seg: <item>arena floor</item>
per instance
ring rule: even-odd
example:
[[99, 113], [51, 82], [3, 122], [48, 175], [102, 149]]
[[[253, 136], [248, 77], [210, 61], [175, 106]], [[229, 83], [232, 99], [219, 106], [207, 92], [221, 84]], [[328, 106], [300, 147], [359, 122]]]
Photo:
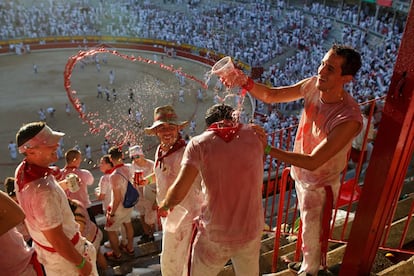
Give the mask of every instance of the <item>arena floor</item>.
[[[143, 135], [143, 128], [151, 124], [153, 120], [153, 110], [158, 105], [173, 104], [181, 120], [195, 120], [197, 125], [196, 133], [200, 133], [205, 127], [203, 119], [205, 112], [213, 103], [215, 77], [212, 78], [208, 89], [203, 89], [203, 100], [197, 100], [197, 90], [202, 86], [194, 80], [204, 80], [211, 67], [188, 60], [157, 55], [152, 53], [119, 51], [129, 57], [133, 55], [161, 62], [171, 68], [165, 69], [142, 62], [135, 62], [111, 54], [107, 55], [107, 63], [100, 61], [101, 66], [100, 73], [92, 61], [82, 69], [78, 61], [71, 75], [71, 88], [76, 91], [76, 98], [85, 103], [87, 116], [97, 125], [98, 133], [91, 133], [88, 126], [71, 104], [70, 116], [65, 113], [65, 106], [69, 101], [64, 85], [63, 75], [68, 59], [79, 53], [78, 49], [53, 50], [37, 51], [19, 56], [14, 54], [0, 56], [0, 80], [3, 85], [1, 92], [0, 141], [3, 145], [0, 149], [0, 180], [13, 175], [17, 164], [23, 159], [20, 154], [16, 160], [12, 160], [7, 147], [10, 141], [15, 140], [15, 134], [23, 123], [39, 120], [38, 110], [51, 107], [57, 109], [53, 117], [47, 114], [47, 123], [54, 129], [65, 132], [64, 149], [68, 149], [77, 145], [83, 150], [86, 144], [90, 145], [93, 151], [92, 162], [84, 162], [82, 166], [89, 169], [97, 176], [101, 175], [95, 164], [101, 155], [100, 147], [106, 136], [113, 141], [122, 142], [143, 143], [147, 158], [153, 159], [154, 149], [157, 144], [156, 138]], [[104, 93], [102, 100], [97, 98], [97, 83], [110, 89], [115, 88], [117, 93], [117, 99], [115, 103], [111, 94], [110, 101], [106, 101]], [[136, 109], [142, 112], [143, 123], [139, 127], [133, 118], [128, 117], [129, 107], [134, 115]], [[191, 77], [185, 78], [185, 85], [181, 87], [175, 73], [171, 69], [180, 69]], [[185, 98], [184, 103], [178, 101], [178, 90], [184, 88]], [[115, 71], [115, 79], [113, 86], [109, 84], [109, 70]], [[130, 88], [134, 90], [135, 101], [131, 102], [128, 98]], [[251, 110], [250, 102], [245, 100], [245, 110]], [[64, 160], [59, 160], [56, 165], [64, 167]], [[33, 68], [34, 63], [39, 70], [36, 74]], [[234, 105], [230, 96], [228, 102]], [[133, 134], [126, 138], [125, 133]], [[190, 135], [188, 127], [185, 131]], [[111, 127], [101, 127], [106, 124]], [[220, 92], [222, 97], [225, 92]]]

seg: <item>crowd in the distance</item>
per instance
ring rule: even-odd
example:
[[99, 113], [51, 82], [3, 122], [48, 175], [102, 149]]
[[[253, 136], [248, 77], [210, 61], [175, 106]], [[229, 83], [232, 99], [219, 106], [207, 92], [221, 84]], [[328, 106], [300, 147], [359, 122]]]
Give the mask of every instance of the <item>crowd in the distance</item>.
[[[100, 2], [95, 5], [89, 0], [70, 3], [40, 2], [36, 5], [27, 5], [10, 2], [1, 4], [0, 17], [0, 39], [37, 38], [52, 36], [103, 35], [140, 37], [158, 39], [188, 44], [232, 56], [236, 60], [240, 60], [252, 66], [264, 66], [270, 68], [263, 76], [263, 81], [269, 81], [274, 85], [289, 84], [311, 73], [318, 64], [323, 52], [323, 41], [340, 40], [328, 37], [334, 28], [335, 18], [340, 18], [342, 30], [340, 42], [354, 46], [362, 52], [364, 59], [364, 67], [360, 74], [362, 82], [356, 83], [351, 92], [355, 91], [357, 98], [361, 103], [371, 96], [378, 97], [382, 96], [388, 87], [396, 54], [401, 37], [403, 21], [394, 22], [385, 16], [378, 18], [361, 9], [358, 24], [358, 8], [353, 6], [335, 7], [314, 3], [308, 6], [288, 8], [285, 1], [277, 1], [276, 5], [270, 5], [264, 1], [253, 1], [246, 3], [214, 1], [208, 3], [198, 2], [189, 9], [185, 6], [175, 11], [168, 10], [169, 5], [157, 6], [147, 1]], [[283, 54], [288, 57], [284, 65], [268, 63]], [[369, 32], [377, 33], [381, 37], [374, 46], [369, 40], [372, 36]], [[295, 48], [295, 52], [288, 51]]]
[[[91, 0], [60, 3], [45, 0], [35, 5], [27, 5], [11, 2], [0, 4], [0, 39], [4, 40], [24, 37], [37, 38], [52, 36], [98, 35], [127, 36], [157, 39], [175, 42], [177, 45], [187, 44], [232, 56], [235, 61], [239, 60], [252, 66], [264, 67], [264, 71], [259, 81], [275, 86], [288, 85], [313, 74], [319, 63], [326, 48], [334, 42], [351, 45], [361, 52], [364, 63], [355, 80], [348, 86], [348, 90], [359, 103], [372, 99], [379, 99], [384, 96], [390, 83], [404, 24], [404, 16], [394, 19], [385, 13], [377, 16], [365, 6], [359, 11], [357, 6], [344, 5], [339, 7], [314, 3], [295, 7], [287, 5], [287, 1], [280, 0], [271, 5], [264, 1], [192, 1], [178, 8], [173, 1], [100, 1], [96, 3]], [[266, 116], [256, 118], [256, 122], [262, 124], [269, 133], [273, 133], [297, 122], [295, 111], [300, 104], [299, 102], [268, 106], [258, 101], [256, 111]]]

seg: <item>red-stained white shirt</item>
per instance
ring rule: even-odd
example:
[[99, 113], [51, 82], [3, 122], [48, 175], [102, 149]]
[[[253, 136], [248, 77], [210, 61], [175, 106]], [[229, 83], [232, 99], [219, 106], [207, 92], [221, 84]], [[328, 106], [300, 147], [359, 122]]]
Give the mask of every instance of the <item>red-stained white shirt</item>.
[[192, 138], [186, 148], [182, 161], [183, 165], [190, 164], [198, 169], [206, 189], [206, 198], [202, 206], [201, 223], [200, 230], [207, 235], [209, 240], [234, 246], [253, 240], [260, 234], [264, 226], [262, 199], [263, 161], [263, 145], [250, 126], [243, 125], [234, 138], [227, 143], [211, 131], [205, 131], [200, 135]]
[[[181, 167], [181, 163], [185, 147], [183, 147], [164, 158], [161, 166], [156, 164], [154, 167], [154, 171], [156, 176], [157, 184], [157, 193], [156, 198], [158, 205], [165, 197], [168, 189], [173, 183], [176, 178], [177, 177]], [[200, 214], [201, 203], [203, 202], [204, 196], [201, 190], [201, 180], [200, 176], [197, 176], [193, 183], [193, 184], [186, 196], [179, 204], [187, 210], [188, 214], [187, 218], [190, 220]]]
[[58, 183], [53, 175], [48, 175], [46, 176], [25, 184], [22, 190], [16, 190], [16, 196], [20, 205], [24, 211], [26, 217], [25, 221], [31, 237], [36, 241], [44, 246], [51, 247], [51, 245], [42, 232], [43, 231], [53, 229], [62, 224], [63, 231], [68, 238], [72, 239], [79, 230], [79, 226], [76, 222], [67, 200], [65, 193]]
[[105, 195], [104, 199], [102, 201], [102, 207], [105, 214], [106, 211], [108, 206], [109, 206], [111, 199], [111, 190], [112, 192], [110, 181], [110, 174], [105, 174], [101, 176], [99, 181], [98, 186], [100, 190], [100, 193]]
[[66, 194], [68, 198], [79, 200], [87, 209], [90, 206], [91, 202], [89, 198], [88, 190], [88, 186], [92, 186], [94, 182], [94, 178], [90, 171], [86, 170], [87, 169], [82, 169], [70, 167], [65, 167], [62, 171], [62, 179], [64, 179], [66, 175], [72, 173], [76, 174], [79, 178], [79, 185], [80, 189], [77, 192], [73, 193], [68, 190], [66, 190]]
[[[112, 190], [111, 197], [111, 201], [109, 205], [114, 209], [113, 206], [114, 202], [113, 190], [116, 189], [120, 191], [121, 197], [121, 201], [116, 209], [116, 213], [130, 212], [130, 208], [124, 208], [123, 205], [123, 201], [127, 188], [128, 181], [132, 181], [130, 182], [133, 183], [133, 177], [131, 172], [131, 168], [130, 164], [122, 164], [122, 166], [116, 167], [110, 176], [110, 181]], [[118, 177], [118, 181], [113, 181], [114, 178], [111, 177], [115, 175], [116, 174], [118, 174], [123, 175]]]
[[[140, 166], [135, 163], [131, 163], [130, 167], [131, 169], [131, 174], [134, 175], [135, 171], [140, 170], [144, 171], [143, 172], [143, 176], [145, 177], [153, 173], [154, 169], [154, 161], [150, 160], [151, 159], [146, 159], [144, 166]], [[139, 186], [137, 189], [139, 193], [139, 203], [141, 203], [147, 201], [144, 196], [144, 190], [142, 186]], [[151, 204], [154, 202], [150, 202]]]
[[28, 246], [23, 238], [23, 236], [18, 232], [16, 228], [12, 228], [7, 232], [0, 236], [0, 242], [1, 246], [0, 255], [0, 266], [2, 275], [21, 275], [25, 270], [29, 264], [31, 260], [34, 249]]
[[[317, 79], [315, 77], [303, 85], [301, 89], [305, 101], [302, 116], [300, 120], [295, 142], [294, 152], [307, 154], [311, 154], [319, 148], [321, 143], [325, 141], [331, 131], [340, 124], [349, 121], [356, 121], [360, 123], [360, 129], [362, 126], [362, 118], [359, 106], [349, 94], [345, 93], [342, 101], [335, 103], [324, 103], [320, 101], [320, 93], [315, 84]], [[347, 162], [347, 155], [351, 147], [352, 138], [348, 144], [328, 161], [320, 167], [313, 171], [308, 170], [298, 167], [292, 166], [291, 171], [292, 178], [306, 189], [313, 189], [334, 184], [339, 182], [339, 177]]]

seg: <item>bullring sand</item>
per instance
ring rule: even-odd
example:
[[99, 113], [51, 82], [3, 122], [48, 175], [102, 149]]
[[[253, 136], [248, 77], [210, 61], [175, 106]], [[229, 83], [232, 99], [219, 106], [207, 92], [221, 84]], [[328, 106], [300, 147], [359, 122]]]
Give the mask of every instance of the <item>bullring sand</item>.
[[[129, 59], [123, 59], [116, 55], [100, 55], [100, 59], [106, 56], [107, 64], [100, 60], [101, 67], [100, 73], [92, 60], [82, 68], [79, 61], [71, 74], [71, 89], [76, 91], [76, 97], [85, 104], [87, 113], [92, 120], [109, 124], [114, 131], [110, 132], [106, 128], [94, 134], [89, 131], [89, 126], [80, 118], [79, 114], [71, 104], [70, 116], [65, 113], [65, 104], [70, 103], [64, 85], [63, 73], [68, 59], [78, 53], [78, 49], [43, 50], [21, 55], [9, 54], [0, 56], [0, 80], [2, 84], [0, 107], [0, 144], [0, 179], [2, 180], [7, 176], [12, 176], [17, 165], [23, 157], [20, 153], [15, 161], [11, 159], [8, 150], [8, 143], [15, 140], [15, 134], [24, 123], [39, 120], [38, 110], [51, 107], [56, 109], [53, 117], [46, 113], [47, 117], [46, 121], [52, 128], [65, 132], [64, 150], [78, 145], [82, 151], [87, 143], [92, 147], [92, 163], [84, 162], [82, 166], [91, 170], [96, 176], [100, 174], [96, 167], [97, 161], [102, 154], [100, 147], [106, 136], [113, 140], [122, 140], [122, 136], [127, 132], [133, 132], [134, 136], [132, 143], [143, 143], [147, 158], [153, 159], [157, 139], [143, 135], [143, 128], [151, 124], [153, 119], [153, 109], [157, 106], [165, 104], [173, 104], [181, 120], [195, 120], [197, 126], [196, 133], [200, 133], [205, 127], [203, 119], [206, 109], [213, 104], [214, 92], [212, 88], [215, 83], [214, 77], [207, 91], [195, 80], [204, 81], [211, 67], [193, 61], [143, 52], [135, 52], [119, 50], [119, 53], [155, 60], [171, 67], [167, 69], [141, 62], [134, 62]], [[105, 93], [102, 99], [97, 98], [97, 83], [111, 90], [116, 89], [117, 98], [115, 102], [111, 91], [110, 101], [106, 101]], [[171, 69], [179, 69], [189, 75], [182, 87], [175, 73]], [[143, 123], [139, 126], [135, 124], [135, 110], [142, 112]], [[184, 103], [178, 101], [178, 92], [180, 88], [184, 90], [185, 99]], [[109, 70], [115, 71], [115, 79], [113, 86], [109, 84]], [[202, 88], [203, 100], [197, 100], [197, 88]], [[134, 93], [135, 102], [130, 101], [128, 97], [130, 87]], [[62, 158], [56, 164], [61, 167], [65, 165]], [[34, 63], [39, 70], [36, 74], [33, 68]], [[132, 117], [128, 116], [128, 108], [131, 108]]]

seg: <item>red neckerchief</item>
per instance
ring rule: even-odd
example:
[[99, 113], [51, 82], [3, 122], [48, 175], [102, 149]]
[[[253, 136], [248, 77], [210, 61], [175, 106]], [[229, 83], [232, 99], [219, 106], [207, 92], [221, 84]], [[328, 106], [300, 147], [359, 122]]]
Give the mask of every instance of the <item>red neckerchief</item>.
[[115, 165], [112, 169], [113, 172], [114, 170], [123, 166], [124, 166], [124, 163], [120, 163], [122, 164]]
[[51, 174], [52, 176], [53, 174], [57, 180], [60, 177], [61, 173], [59, 168], [57, 167], [41, 167], [34, 164], [29, 164], [25, 158], [20, 165], [17, 174], [16, 183], [18, 186], [20, 191], [23, 189], [26, 184], [40, 178], [44, 178]]
[[179, 136], [177, 140], [174, 144], [165, 154], [162, 154], [161, 148], [159, 146], [157, 156], [158, 156], [156, 162], [156, 166], [160, 165], [160, 169], [162, 167], [162, 163], [164, 158], [176, 151], [185, 146], [186, 144], [185, 140], [180, 137]]
[[103, 173], [106, 174], [111, 174], [114, 170], [114, 168], [112, 168], [107, 170]]
[[209, 131], [213, 131], [216, 135], [222, 139], [227, 143], [231, 141], [235, 136], [238, 132], [242, 126], [241, 124], [232, 122], [231, 121], [223, 120], [224, 121], [217, 122], [210, 125], [207, 130]]

